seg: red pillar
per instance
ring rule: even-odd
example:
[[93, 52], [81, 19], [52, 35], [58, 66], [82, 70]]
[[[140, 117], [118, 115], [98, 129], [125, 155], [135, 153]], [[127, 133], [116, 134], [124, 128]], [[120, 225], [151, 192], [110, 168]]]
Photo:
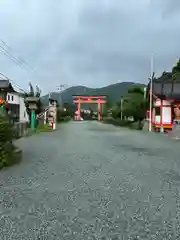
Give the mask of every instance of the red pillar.
[[101, 115], [100, 110], [101, 112], [101, 106], [100, 99], [98, 99], [98, 121], [102, 120], [101, 119]]
[[163, 122], [163, 115], [162, 117], [163, 113], [162, 109], [163, 107], [163, 100], [161, 100], [160, 107], [160, 126], [162, 126]]
[[78, 103], [78, 120], [82, 119], [81, 118], [81, 105], [79, 101]]

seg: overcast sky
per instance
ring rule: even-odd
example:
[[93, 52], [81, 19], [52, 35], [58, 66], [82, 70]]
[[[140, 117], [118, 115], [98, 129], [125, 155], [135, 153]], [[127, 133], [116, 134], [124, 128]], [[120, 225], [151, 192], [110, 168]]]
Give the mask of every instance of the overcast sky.
[[[18, 84], [24, 88], [28, 89], [28, 82], [30, 81], [34, 84], [38, 83], [44, 92], [55, 91], [58, 84], [68, 84], [65, 86], [80, 85], [84, 85], [92, 87], [100, 87], [105, 85], [123, 81], [132, 81], [145, 83], [150, 73], [150, 58], [153, 53], [155, 57], [155, 70], [158, 75], [165, 70], [170, 70], [180, 54], [180, 0], [0, 0], [0, 26], [1, 34], [0, 38], [4, 41], [12, 48], [7, 50], [15, 56], [19, 56], [25, 60], [31, 68], [35, 70], [35, 74], [19, 66], [6, 56], [0, 52], [0, 72], [11, 78]], [[0, 41], [0, 45], [6, 48]]]

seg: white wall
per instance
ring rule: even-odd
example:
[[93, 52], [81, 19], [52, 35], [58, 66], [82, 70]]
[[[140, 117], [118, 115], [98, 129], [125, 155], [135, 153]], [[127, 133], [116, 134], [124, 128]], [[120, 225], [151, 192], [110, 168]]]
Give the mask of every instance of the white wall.
[[20, 104], [19, 101], [19, 97], [21, 97], [17, 94], [11, 93], [7, 93], [6, 100], [6, 102], [7, 100], [9, 104]]
[[7, 95], [6, 100], [7, 100], [9, 104], [18, 104], [20, 106], [19, 111], [19, 121], [21, 122], [25, 122], [29, 121], [29, 119], [26, 109], [24, 101], [24, 98], [20, 95], [16, 93], [7, 93]]
[[20, 115], [19, 113], [20, 119], [19, 118], [20, 122], [28, 122], [29, 120], [28, 113], [27, 115], [26, 107], [24, 102], [24, 98], [20, 96], [19, 96], [20, 110]]

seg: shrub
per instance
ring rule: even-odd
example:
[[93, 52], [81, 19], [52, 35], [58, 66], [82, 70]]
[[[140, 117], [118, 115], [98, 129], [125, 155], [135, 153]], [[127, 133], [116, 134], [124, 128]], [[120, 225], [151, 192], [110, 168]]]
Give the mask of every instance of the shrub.
[[115, 125], [115, 126], [128, 127], [132, 129], [138, 130], [142, 130], [144, 126], [144, 122], [142, 121], [132, 122], [128, 120], [115, 119], [111, 118], [107, 118], [102, 121], [105, 123]]
[[130, 128], [133, 129], [138, 130], [142, 130], [144, 125], [143, 121], [139, 121], [131, 123]]
[[127, 120], [123, 120], [117, 119], [115, 122], [116, 125], [117, 123], [117, 126], [122, 126], [127, 127], [131, 125], [131, 122]]
[[71, 120], [71, 117], [70, 116], [66, 116], [64, 119], [65, 123], [66, 122]]
[[105, 123], [112, 124], [116, 126], [122, 126], [126, 127], [130, 125], [132, 123], [130, 121], [126, 120], [117, 119], [111, 118], [107, 118], [102, 121]]
[[16, 163], [18, 158], [16, 156], [15, 152], [16, 148], [14, 146], [12, 142], [14, 138], [14, 131], [13, 126], [7, 118], [3, 116], [0, 116], [0, 169], [4, 167], [4, 166], [8, 166], [13, 164]]
[[3, 143], [9, 142], [12, 141], [15, 135], [15, 130], [14, 132], [13, 126], [7, 118], [3, 116], [0, 116], [0, 142]]
[[65, 121], [66, 122], [70, 120], [71, 118], [71, 112], [67, 110], [68, 111], [64, 111], [64, 109], [59, 108], [57, 111], [57, 122], [64, 122]]

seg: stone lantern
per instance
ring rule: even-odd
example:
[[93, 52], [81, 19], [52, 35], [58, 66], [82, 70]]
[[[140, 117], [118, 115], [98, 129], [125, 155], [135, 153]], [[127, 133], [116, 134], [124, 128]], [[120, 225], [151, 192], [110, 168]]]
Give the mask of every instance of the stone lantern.
[[36, 119], [35, 110], [37, 110], [37, 104], [39, 100], [39, 97], [31, 96], [27, 97], [26, 96], [25, 101], [28, 103], [29, 107], [30, 111], [31, 109], [31, 129], [35, 129], [35, 123]]

